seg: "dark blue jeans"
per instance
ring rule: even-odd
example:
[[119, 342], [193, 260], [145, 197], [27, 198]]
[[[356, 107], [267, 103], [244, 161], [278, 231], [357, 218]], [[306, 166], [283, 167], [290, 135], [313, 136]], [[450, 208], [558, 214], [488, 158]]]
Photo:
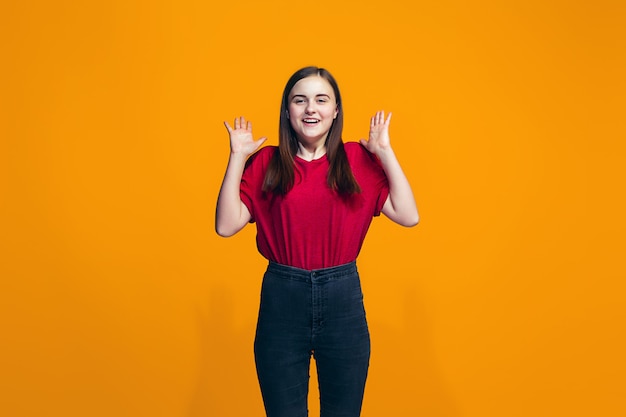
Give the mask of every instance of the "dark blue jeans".
[[355, 262], [330, 268], [310, 271], [270, 262], [263, 279], [260, 308], [254, 347], [257, 372], [267, 417], [306, 417], [308, 413], [307, 403], [310, 359], [314, 356], [317, 367], [321, 417], [358, 417], [360, 413], [370, 357], [370, 341], [359, 277]]

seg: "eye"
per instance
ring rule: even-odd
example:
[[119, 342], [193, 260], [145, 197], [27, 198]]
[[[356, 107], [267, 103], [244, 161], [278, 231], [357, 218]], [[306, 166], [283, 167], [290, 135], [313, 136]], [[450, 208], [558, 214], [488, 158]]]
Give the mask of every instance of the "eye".
[[318, 98], [317, 101], [319, 103], [325, 103], [329, 100], [326, 98]]
[[296, 98], [292, 101], [296, 104], [300, 104], [304, 103], [305, 100], [301, 98]]

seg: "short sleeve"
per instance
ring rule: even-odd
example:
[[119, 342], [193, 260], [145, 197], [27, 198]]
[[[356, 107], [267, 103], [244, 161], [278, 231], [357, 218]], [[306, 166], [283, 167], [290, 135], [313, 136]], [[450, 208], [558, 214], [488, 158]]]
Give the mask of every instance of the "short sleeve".
[[378, 194], [374, 216], [379, 216], [386, 201], [389, 194], [389, 187], [388, 180], [380, 162], [374, 154], [368, 153], [373, 162], [375, 174], [375, 179], [376, 189], [378, 190]]
[[267, 167], [276, 147], [272, 146], [268, 146], [259, 150], [254, 154], [248, 158], [246, 162], [240, 185], [240, 197], [242, 201], [246, 206], [251, 214], [251, 218], [250, 222], [256, 222], [256, 213], [257, 203], [263, 194], [262, 187]]
[[344, 144], [349, 161], [354, 174], [363, 192], [369, 199], [373, 199], [373, 216], [379, 216], [389, 194], [389, 185], [388, 180], [381, 163], [377, 157], [371, 153], [363, 146], [359, 143], [355, 142], [349, 142]]

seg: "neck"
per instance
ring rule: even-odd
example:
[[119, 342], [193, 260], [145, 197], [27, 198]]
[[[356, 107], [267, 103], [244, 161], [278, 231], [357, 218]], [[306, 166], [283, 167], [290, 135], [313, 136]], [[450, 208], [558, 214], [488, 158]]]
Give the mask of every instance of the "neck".
[[301, 158], [305, 160], [309, 161], [320, 158], [326, 154], [325, 139], [316, 143], [310, 144], [304, 144], [301, 142], [298, 143], [298, 148], [297, 155]]

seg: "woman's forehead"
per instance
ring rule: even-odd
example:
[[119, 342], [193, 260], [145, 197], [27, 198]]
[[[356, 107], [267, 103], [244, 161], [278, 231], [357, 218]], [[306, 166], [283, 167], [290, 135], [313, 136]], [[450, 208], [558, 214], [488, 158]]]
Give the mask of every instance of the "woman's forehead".
[[304, 95], [313, 95], [324, 94], [329, 96], [334, 97], [334, 92], [332, 87], [327, 80], [320, 76], [315, 75], [313, 76], [305, 77], [297, 82], [292, 89], [289, 95], [291, 96], [303, 94]]

